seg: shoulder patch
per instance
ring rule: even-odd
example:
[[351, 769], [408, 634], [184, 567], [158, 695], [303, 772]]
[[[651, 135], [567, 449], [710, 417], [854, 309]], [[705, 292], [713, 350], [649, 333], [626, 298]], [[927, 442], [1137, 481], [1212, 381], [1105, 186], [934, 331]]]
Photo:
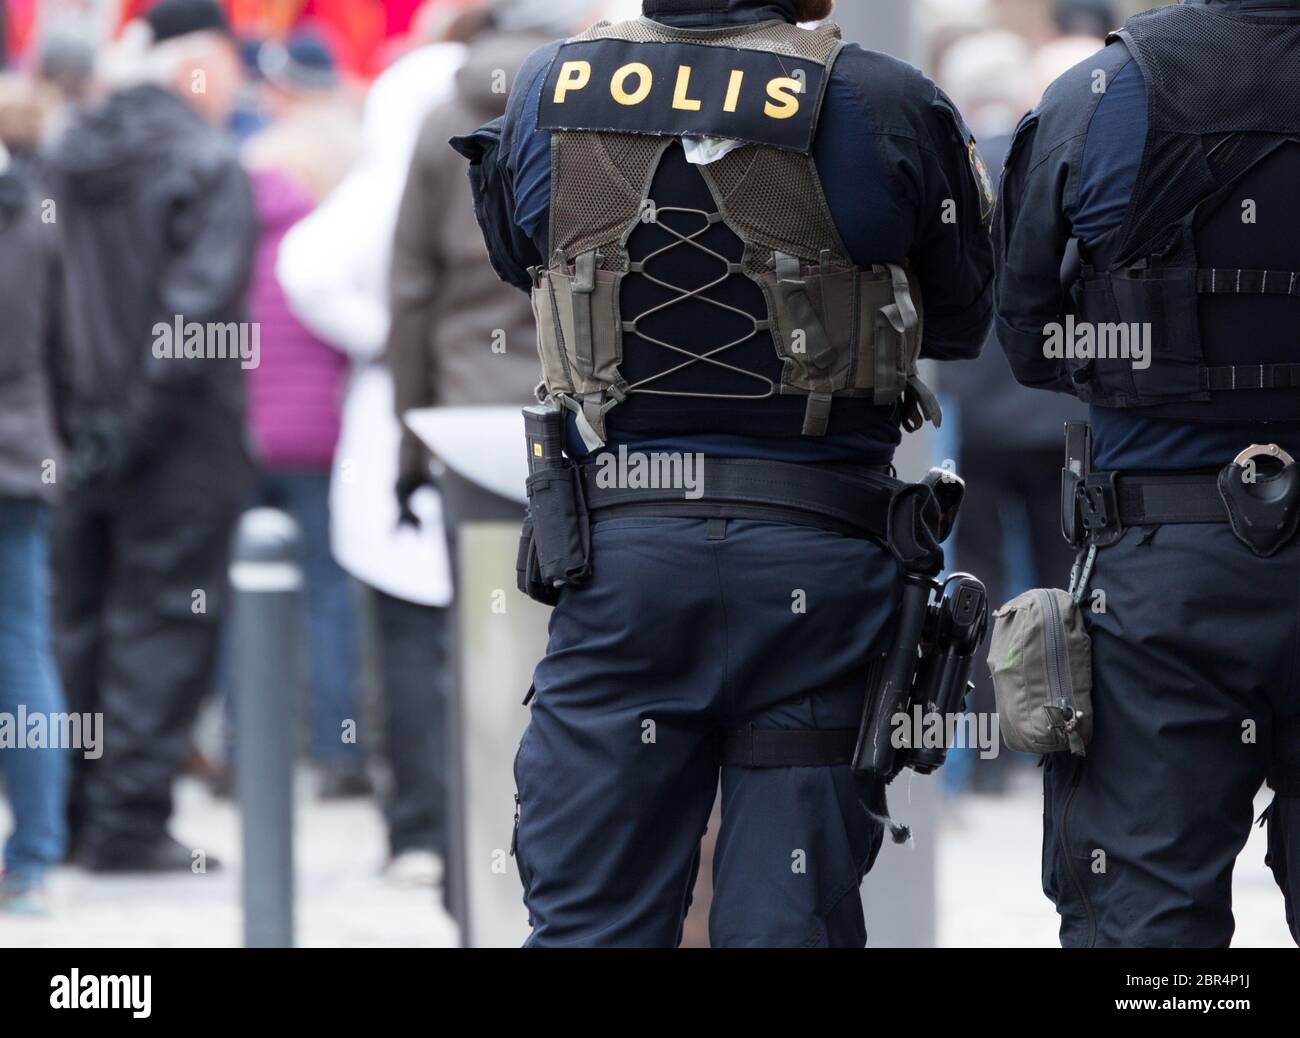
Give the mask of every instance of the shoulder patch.
[[979, 152], [975, 138], [970, 135], [967, 147], [968, 160], [981, 200], [981, 221], [987, 225], [991, 224], [996, 205], [996, 193], [990, 174]]
[[646, 43], [606, 39], [564, 44], [547, 74], [539, 104], [538, 129], [565, 131], [599, 131], [669, 136], [704, 136], [725, 138], [805, 153], [810, 153], [827, 80], [827, 68], [815, 61], [764, 51], [689, 43]]

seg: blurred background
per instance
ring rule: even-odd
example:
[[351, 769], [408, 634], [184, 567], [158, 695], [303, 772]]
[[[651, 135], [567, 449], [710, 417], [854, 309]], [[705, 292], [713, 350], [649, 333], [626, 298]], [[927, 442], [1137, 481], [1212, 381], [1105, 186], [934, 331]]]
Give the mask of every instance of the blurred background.
[[[502, 113], [513, 72], [540, 41], [640, 11], [634, 0], [225, 0], [220, 25], [187, 3], [149, 22], [154, 0], [0, 0], [0, 712], [104, 714], [104, 756], [16, 747], [0, 736], [0, 833], [10, 834], [0, 892], [0, 946], [239, 945], [444, 946], [517, 943], [527, 931], [510, 849], [511, 756], [526, 713], [518, 704], [544, 640], [544, 618], [514, 592], [513, 422], [537, 373], [529, 345], [483, 378], [449, 358], [449, 339], [503, 332], [506, 342], [532, 342], [528, 300], [494, 281], [473, 222], [461, 161], [444, 142]], [[1035, 760], [957, 751], [935, 781], [900, 779], [892, 791], [895, 817], [914, 826], [913, 846], [889, 849], [865, 892], [874, 944], [1054, 946], [1057, 918], [1039, 888], [1041, 804]], [[1031, 586], [1061, 586], [1071, 562], [1057, 524], [1061, 423], [1080, 414], [1069, 402], [1018, 389], [995, 343], [978, 363], [949, 366], [940, 383], [949, 420], [934, 437], [910, 437], [899, 464], [905, 477], [948, 462], [981, 491], [964, 513], [951, 562], [982, 575], [998, 603]], [[1095, 0], [841, 0], [835, 16], [848, 38], [918, 64], [956, 101], [996, 173], [1017, 123], [1055, 77], [1100, 48], [1104, 34], [1147, 3]], [[257, 330], [232, 388], [175, 383], [211, 435], [154, 436], [129, 425], [128, 389], [68, 371], [77, 350], [105, 348], [123, 299], [163, 278], [181, 298], [212, 297], [211, 318]], [[189, 267], [179, 275], [153, 263], [150, 240], [122, 240], [96, 216], [107, 184], [136, 177], [166, 185], [181, 167], [201, 185], [188, 212]], [[1237, 868], [1238, 944], [1289, 945], [1280, 897], [1254, 838]], [[102, 100], [142, 85], [201, 96], [202, 133], [178, 122], [166, 148], [150, 142], [148, 120], [181, 119], [167, 108], [86, 118]], [[218, 134], [245, 170], [251, 195], [212, 176], [211, 134]], [[686, 943], [707, 943], [708, 868], [701, 877]], [[500, 454], [480, 448], [491, 424], [509, 426]], [[986, 677], [972, 708], [993, 710]], [[239, 408], [218, 408], [226, 390], [243, 395]], [[136, 471], [113, 450], [130, 442]]]

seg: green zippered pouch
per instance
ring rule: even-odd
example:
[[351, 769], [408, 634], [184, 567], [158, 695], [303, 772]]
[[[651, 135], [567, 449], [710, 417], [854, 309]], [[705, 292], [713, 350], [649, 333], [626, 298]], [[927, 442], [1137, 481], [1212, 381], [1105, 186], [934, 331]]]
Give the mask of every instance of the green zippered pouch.
[[989, 658], [1003, 742], [1011, 749], [1039, 754], [1066, 751], [1083, 756], [1092, 731], [1092, 700], [1091, 643], [1080, 608], [1067, 592], [1057, 589], [1035, 589], [1024, 593], [995, 611]]

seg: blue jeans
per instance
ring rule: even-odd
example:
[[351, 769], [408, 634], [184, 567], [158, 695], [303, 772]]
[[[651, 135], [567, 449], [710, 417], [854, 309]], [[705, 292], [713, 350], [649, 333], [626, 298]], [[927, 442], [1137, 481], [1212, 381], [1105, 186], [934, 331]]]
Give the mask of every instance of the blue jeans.
[[301, 562], [304, 578], [310, 660], [310, 689], [309, 710], [312, 756], [321, 763], [345, 763], [361, 760], [362, 742], [343, 742], [343, 721], [354, 721], [360, 727], [360, 634], [352, 580], [339, 566], [332, 556], [329, 527], [329, 471], [267, 471], [262, 474], [257, 494], [258, 504], [283, 510], [297, 522], [301, 537]]
[[[50, 642], [47, 521], [47, 507], [37, 502], [0, 497], [0, 711], [15, 719], [21, 704], [28, 714], [54, 715], [66, 709], [56, 673]], [[39, 882], [48, 868], [62, 860], [66, 841], [65, 801], [69, 766], [67, 753], [59, 748], [0, 748], [0, 760], [15, 821], [14, 831], [5, 845], [5, 867], [8, 879], [22, 883]]]

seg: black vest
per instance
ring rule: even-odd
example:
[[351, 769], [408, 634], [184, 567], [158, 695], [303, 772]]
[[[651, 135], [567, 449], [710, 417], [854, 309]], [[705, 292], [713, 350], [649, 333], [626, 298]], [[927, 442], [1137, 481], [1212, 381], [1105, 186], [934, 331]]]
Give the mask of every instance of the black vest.
[[1114, 344], [1122, 336], [1150, 335], [1150, 365], [1140, 369], [1128, 358], [1111, 356], [1069, 362], [1081, 398], [1102, 406], [1145, 409], [1147, 414], [1196, 421], [1274, 421], [1300, 418], [1300, 21], [1254, 16], [1247, 8], [1200, 5], [1161, 7], [1131, 19], [1113, 38], [1123, 40], [1144, 75], [1148, 97], [1148, 136], [1133, 196], [1123, 224], [1089, 247], [1074, 299], [1081, 318]]
[[[710, 29], [681, 29], [643, 20], [599, 25], [562, 46], [543, 84], [537, 124], [552, 133], [550, 256], [532, 274], [546, 396], [574, 413], [583, 439], [593, 450], [614, 433], [678, 435], [705, 432], [812, 437], [877, 428], [888, 419], [914, 429], [924, 417], [939, 421], [938, 403], [916, 374], [923, 333], [920, 283], [901, 263], [857, 267], [845, 246], [825, 197], [813, 153], [825, 92], [843, 43], [836, 27], [806, 31], [783, 21]], [[715, 147], [708, 163], [690, 163], [687, 146]]]

